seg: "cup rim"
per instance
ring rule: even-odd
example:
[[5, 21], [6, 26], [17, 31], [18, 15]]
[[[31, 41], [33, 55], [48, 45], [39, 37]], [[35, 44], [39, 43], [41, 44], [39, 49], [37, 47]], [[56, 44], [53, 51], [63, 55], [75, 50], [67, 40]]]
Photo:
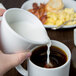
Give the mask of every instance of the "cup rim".
[[[54, 68], [44, 68], [39, 66], [35, 64], [29, 59], [28, 60], [32, 65], [40, 69], [47, 70], [55, 70], [60, 69], [67, 65], [69, 63], [71, 59], [71, 52], [69, 48], [63, 43], [59, 41], [55, 40], [52, 40], [50, 41], [55, 43], [56, 42], [65, 46], [68, 50], [67, 51], [69, 52], [69, 56], [67, 61], [62, 65], [58, 67]], [[36, 47], [31, 50], [31, 51], [37, 48], [38, 47], [40, 46], [36, 46]], [[59, 46], [59, 48], [60, 48], [60, 47]], [[65, 51], [65, 53], [66, 53], [66, 52]]]
[[[22, 36], [13, 30], [9, 25], [6, 19], [6, 15], [9, 11], [14, 10], [19, 10], [24, 11], [24, 12], [29, 14], [39, 21], [41, 25], [42, 25], [41, 21], [34, 15], [31, 13], [23, 9], [19, 8], [11, 8], [5, 11], [3, 16], [5, 20], [5, 22], [8, 24], [6, 25], [8, 28], [12, 33], [13, 34], [22, 40], [26, 41], [33, 44], [38, 44], [36, 45], [40, 44], [44, 44], [42, 41], [42, 43], [32, 40], [26, 38], [26, 39], [22, 37], [24, 36]], [[45, 30], [44, 26], [43, 29], [47, 34], [47, 32]], [[44, 42], [47, 43], [49, 42]], [[48, 38], [48, 40], [49, 40], [49, 39]]]

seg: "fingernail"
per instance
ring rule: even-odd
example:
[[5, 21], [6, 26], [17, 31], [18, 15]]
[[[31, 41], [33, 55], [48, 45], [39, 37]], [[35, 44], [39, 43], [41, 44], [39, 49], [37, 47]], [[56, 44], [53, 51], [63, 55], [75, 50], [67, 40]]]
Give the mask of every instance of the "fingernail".
[[31, 52], [27, 52], [26, 54], [26, 58], [30, 57], [31, 56]]

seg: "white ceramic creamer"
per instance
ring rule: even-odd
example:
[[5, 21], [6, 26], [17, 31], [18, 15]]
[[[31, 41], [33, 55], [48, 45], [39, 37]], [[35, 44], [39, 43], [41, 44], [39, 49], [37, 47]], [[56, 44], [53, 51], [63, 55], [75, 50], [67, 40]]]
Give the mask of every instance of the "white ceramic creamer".
[[18, 8], [10, 8], [12, 9], [8, 9], [4, 14], [2, 19], [1, 28], [1, 39], [3, 47], [5, 53], [14, 53], [29, 49], [30, 49], [34, 46], [36, 45], [40, 45], [47, 44], [49, 41], [50, 40], [44, 27], [40, 20], [35, 16], [29, 12], [25, 10]]

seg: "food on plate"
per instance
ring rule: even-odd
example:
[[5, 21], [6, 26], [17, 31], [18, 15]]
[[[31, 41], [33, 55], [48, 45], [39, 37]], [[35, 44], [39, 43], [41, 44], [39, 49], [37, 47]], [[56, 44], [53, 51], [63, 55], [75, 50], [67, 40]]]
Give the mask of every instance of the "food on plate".
[[[54, 12], [47, 12], [47, 19], [45, 24], [48, 25], [54, 25], [59, 26], [66, 22], [66, 21], [75, 19], [76, 17], [76, 13], [75, 13], [73, 8], [66, 8], [56, 13]], [[76, 24], [76, 21], [71, 21], [73, 22], [69, 22], [66, 24], [64, 25], [71, 25]]]
[[40, 3], [40, 5], [39, 7], [37, 3], [33, 3], [32, 7], [33, 5], [33, 9], [29, 9], [28, 11], [32, 13], [36, 16], [41, 20], [44, 25], [45, 23], [45, 22], [47, 18], [46, 14], [44, 13], [46, 12], [45, 8], [45, 4]]
[[[76, 11], [75, 13], [73, 8], [64, 8], [64, 5], [62, 0], [49, 0], [48, 3], [44, 4], [45, 3], [40, 3], [40, 5], [36, 4], [38, 3], [34, 3], [32, 4], [33, 8], [34, 9], [29, 9], [28, 11], [32, 13], [38, 17], [44, 25], [50, 25], [59, 26], [65, 23], [66, 21], [76, 19]], [[70, 22], [69, 22], [66, 24], [64, 25], [72, 25], [76, 24], [76, 21], [72, 21]]]
[[63, 9], [64, 5], [62, 1], [63, 0], [49, 0], [49, 1], [46, 5], [46, 11], [49, 12], [58, 12], [58, 11]]

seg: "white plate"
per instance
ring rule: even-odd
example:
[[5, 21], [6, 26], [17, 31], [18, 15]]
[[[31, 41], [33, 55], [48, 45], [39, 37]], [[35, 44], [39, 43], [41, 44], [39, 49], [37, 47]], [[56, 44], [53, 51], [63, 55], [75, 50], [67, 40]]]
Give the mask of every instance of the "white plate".
[[[26, 10], [31, 9], [32, 9], [32, 5], [34, 2], [38, 3], [38, 5], [41, 3], [46, 3], [50, 0], [29, 0], [27, 1], [23, 4], [21, 8]], [[76, 1], [68, 0], [63, 0], [64, 6], [64, 7], [69, 8], [74, 8], [75, 13], [76, 11]], [[66, 26], [61, 27], [63, 28], [71, 28], [76, 27], [76, 25], [68, 25]], [[45, 28], [50, 28], [55, 27], [55, 25], [44, 25]]]

